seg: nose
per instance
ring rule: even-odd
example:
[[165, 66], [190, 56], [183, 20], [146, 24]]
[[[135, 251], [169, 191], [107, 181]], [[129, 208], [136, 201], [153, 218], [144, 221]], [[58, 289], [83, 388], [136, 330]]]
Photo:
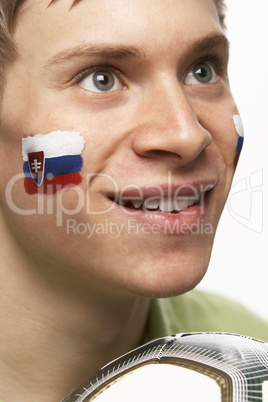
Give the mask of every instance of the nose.
[[147, 99], [143, 102], [142, 114], [139, 127], [135, 135], [133, 146], [136, 153], [144, 157], [161, 159], [174, 158], [182, 164], [188, 163], [196, 159], [202, 152], [207, 147], [212, 143], [212, 137], [210, 132], [205, 129], [198, 120], [197, 113], [190, 104], [183, 89], [178, 83], [166, 84], [151, 92]]

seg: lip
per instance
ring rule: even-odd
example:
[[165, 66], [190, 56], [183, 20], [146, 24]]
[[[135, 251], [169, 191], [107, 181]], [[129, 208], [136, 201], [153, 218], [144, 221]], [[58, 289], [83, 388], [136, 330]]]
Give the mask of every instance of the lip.
[[[185, 182], [180, 184], [172, 183], [152, 184], [142, 187], [129, 185], [125, 186], [119, 191], [115, 193], [110, 193], [106, 195], [110, 202], [114, 204], [114, 211], [121, 220], [124, 215], [127, 220], [131, 220], [133, 226], [146, 226], [148, 233], [151, 229], [160, 233], [170, 234], [191, 233], [206, 221], [213, 192], [218, 180], [203, 180], [189, 183]], [[152, 210], [129, 208], [119, 204], [122, 199], [128, 200], [133, 199], [159, 198], [160, 197], [174, 198], [179, 197], [199, 197], [200, 201], [180, 212], [164, 212], [157, 210]]]
[[207, 181], [188, 183], [184, 183], [176, 184], [172, 183], [157, 184], [155, 183], [140, 187], [136, 185], [127, 185], [123, 187], [119, 192], [107, 194], [110, 199], [112, 197], [117, 198], [125, 197], [128, 198], [133, 198], [142, 196], [143, 198], [156, 197], [165, 197], [172, 196], [170, 197], [179, 196], [194, 196], [198, 192], [202, 192], [207, 191], [211, 189], [217, 185], [217, 179], [212, 181]]

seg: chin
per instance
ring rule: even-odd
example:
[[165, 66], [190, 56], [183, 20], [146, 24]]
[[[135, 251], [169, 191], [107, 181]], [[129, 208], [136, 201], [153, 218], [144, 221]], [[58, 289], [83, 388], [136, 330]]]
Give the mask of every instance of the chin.
[[209, 260], [207, 260], [200, 263], [196, 262], [189, 265], [189, 262], [185, 264], [178, 262], [178, 264], [164, 264], [161, 266], [154, 266], [154, 270], [144, 267], [145, 273], [142, 277], [142, 280], [133, 280], [127, 285], [133, 294], [150, 298], [166, 298], [178, 296], [187, 292], [195, 288], [203, 278], [207, 271]]

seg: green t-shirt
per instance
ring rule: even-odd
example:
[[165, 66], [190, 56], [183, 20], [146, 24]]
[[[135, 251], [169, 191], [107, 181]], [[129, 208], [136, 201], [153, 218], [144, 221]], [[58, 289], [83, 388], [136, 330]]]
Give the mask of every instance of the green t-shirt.
[[255, 315], [240, 304], [223, 297], [213, 294], [195, 290], [178, 297], [167, 299], [156, 299], [152, 300], [148, 319], [144, 335], [141, 344], [151, 341], [152, 339], [159, 338], [173, 334], [188, 332], [225, 332], [245, 335], [265, 341], [268, 341], [268, 323]]
[[142, 342], [145, 343], [153, 339], [162, 337], [177, 333], [192, 332], [226, 332], [249, 336], [264, 341], [268, 341], [268, 323], [244, 307], [239, 303], [232, 301], [224, 297], [213, 294], [195, 290], [183, 295], [168, 299], [154, 299], [152, 302], [147, 324]]

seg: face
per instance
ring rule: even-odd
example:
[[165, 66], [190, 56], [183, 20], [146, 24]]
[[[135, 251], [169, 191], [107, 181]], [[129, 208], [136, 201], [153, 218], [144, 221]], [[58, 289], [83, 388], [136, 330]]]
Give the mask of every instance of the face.
[[[218, 20], [217, 11], [213, 0], [103, 0], [84, 0], [73, 6], [71, 0], [61, 0], [49, 5], [49, 0], [27, 1], [19, 17], [14, 36], [18, 49], [18, 56], [8, 71], [2, 107], [1, 151], [1, 203], [12, 234], [17, 238], [31, 260], [38, 260], [40, 269], [45, 268], [49, 275], [72, 279], [72, 287], [86, 285], [87, 289], [110, 292], [116, 289], [117, 294], [138, 294], [146, 296], [170, 296], [184, 292], [194, 287], [204, 275], [209, 261], [215, 230], [230, 188], [236, 151], [237, 135], [233, 120], [237, 110], [229, 89], [227, 76], [228, 46]], [[58, 191], [54, 195], [26, 194], [22, 177], [21, 140], [39, 133], [45, 135], [55, 130], [79, 132], [84, 139], [82, 181], [80, 185]]]

